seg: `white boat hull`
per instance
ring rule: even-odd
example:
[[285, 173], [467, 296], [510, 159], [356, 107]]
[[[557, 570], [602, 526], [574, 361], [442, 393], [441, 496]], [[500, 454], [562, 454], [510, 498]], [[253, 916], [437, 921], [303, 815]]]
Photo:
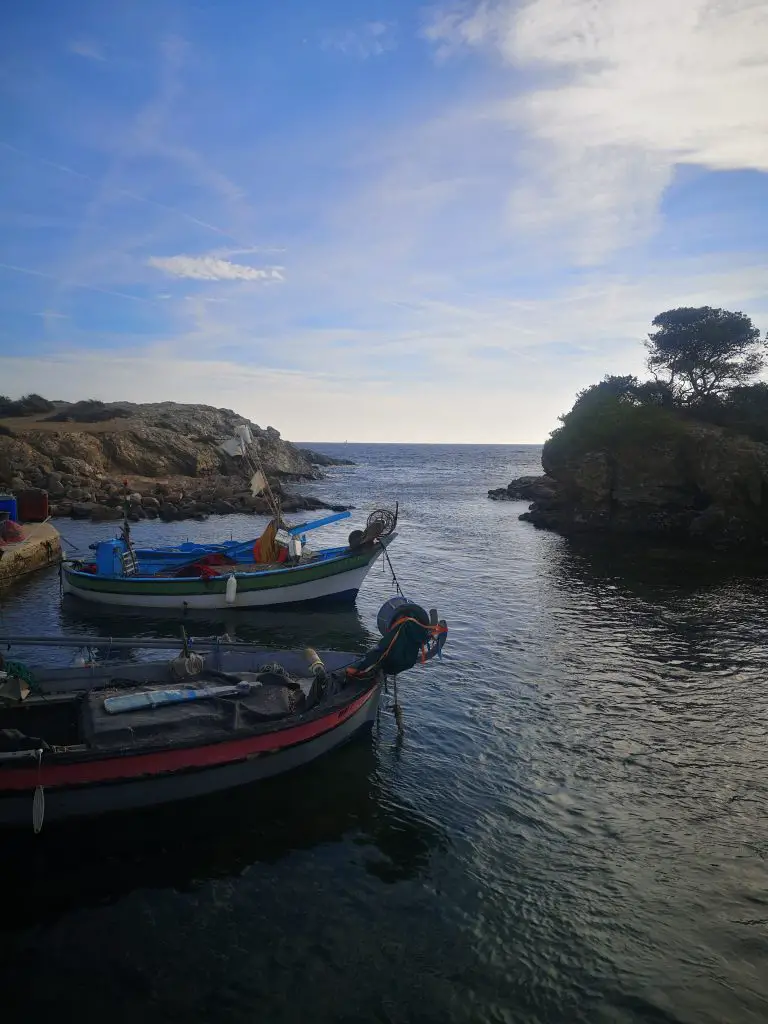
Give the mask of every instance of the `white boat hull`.
[[251, 608], [329, 600], [339, 600], [353, 602], [373, 562], [361, 567], [316, 580], [291, 585], [258, 590], [242, 590], [238, 588], [233, 601], [227, 602], [225, 593], [190, 594], [182, 596], [172, 595], [87, 590], [72, 583], [65, 573], [63, 579], [63, 593], [75, 595], [78, 599], [105, 606], [156, 608], [202, 609]]

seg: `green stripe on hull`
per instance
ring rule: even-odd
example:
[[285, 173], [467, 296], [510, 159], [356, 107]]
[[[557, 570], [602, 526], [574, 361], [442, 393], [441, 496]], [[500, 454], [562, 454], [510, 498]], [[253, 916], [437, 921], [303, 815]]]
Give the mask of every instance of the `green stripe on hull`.
[[[129, 577], [119, 579], [105, 578], [85, 573], [74, 572], [65, 567], [64, 572], [68, 585], [77, 590], [102, 593], [118, 593], [126, 595], [144, 595], [178, 597], [194, 595], [224, 595], [226, 591], [227, 575], [204, 582], [198, 579], [178, 580], [165, 578]], [[333, 559], [301, 567], [251, 575], [237, 574], [238, 593], [289, 588], [293, 586], [317, 581], [365, 567], [380, 554], [381, 549], [377, 548], [371, 553]]]

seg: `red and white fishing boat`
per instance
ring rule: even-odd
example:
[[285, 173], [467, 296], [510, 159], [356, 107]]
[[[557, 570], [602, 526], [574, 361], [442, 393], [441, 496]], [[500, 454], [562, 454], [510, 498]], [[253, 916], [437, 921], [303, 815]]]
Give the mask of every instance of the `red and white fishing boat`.
[[42, 828], [43, 822], [135, 809], [205, 795], [255, 782], [299, 768], [344, 743], [374, 722], [385, 679], [439, 653], [447, 637], [446, 623], [401, 597], [387, 602], [378, 615], [382, 641], [363, 658], [339, 651], [276, 651], [219, 641], [185, 647], [173, 660], [135, 664], [93, 659], [72, 668], [34, 668], [9, 656], [17, 644], [97, 646], [169, 647], [169, 641], [119, 641], [0, 637], [5, 659], [0, 666], [0, 825]]

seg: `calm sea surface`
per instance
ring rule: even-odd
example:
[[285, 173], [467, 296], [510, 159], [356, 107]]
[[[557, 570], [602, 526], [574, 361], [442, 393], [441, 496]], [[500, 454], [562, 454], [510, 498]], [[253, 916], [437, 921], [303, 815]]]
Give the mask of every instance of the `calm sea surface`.
[[[415, 669], [400, 681], [407, 733], [400, 742], [387, 704], [374, 734], [287, 780], [172, 812], [2, 841], [3, 892], [0, 915], [0, 1019], [165, 1022], [520, 1022], [674, 1022], [743, 1024], [768, 1021], [768, 621], [764, 567], [618, 545], [576, 545], [517, 521], [523, 504], [489, 502], [485, 491], [538, 468], [539, 448], [507, 446], [315, 445], [357, 461], [313, 487], [317, 494], [358, 506], [351, 522], [323, 531], [324, 544], [343, 538], [374, 507], [401, 501], [401, 521], [391, 555], [405, 593], [448, 618], [451, 631], [444, 661]], [[314, 645], [362, 651], [375, 637], [375, 611], [392, 592], [390, 573], [375, 568], [352, 611], [225, 613], [186, 622], [193, 636], [226, 632], [279, 646]], [[178, 636], [179, 618], [96, 614], [59, 600], [58, 574], [33, 576], [0, 602], [0, 632]], [[146, 543], [253, 535], [254, 519], [234, 516], [196, 524], [141, 524], [134, 535]], [[114, 526], [60, 522], [70, 552], [114, 531]]]

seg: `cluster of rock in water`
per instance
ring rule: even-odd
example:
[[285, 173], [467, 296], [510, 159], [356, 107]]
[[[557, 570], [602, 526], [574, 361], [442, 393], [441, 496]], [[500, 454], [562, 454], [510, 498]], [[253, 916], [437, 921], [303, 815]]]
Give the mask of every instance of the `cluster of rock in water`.
[[[66, 488], [58, 474], [50, 474], [47, 483], [51, 515], [100, 521], [122, 519], [127, 502], [128, 518], [132, 521], [158, 518], [164, 521], [187, 519], [203, 520], [210, 514], [255, 513], [269, 513], [269, 508], [264, 498], [252, 495], [245, 480], [233, 477], [199, 480], [186, 480], [177, 484], [148, 481], [141, 491], [130, 489], [128, 495], [121, 481], [101, 479], [89, 487]], [[287, 513], [314, 510], [329, 507], [317, 498], [287, 493], [276, 481], [272, 488], [280, 494], [282, 510]], [[332, 511], [343, 511], [346, 506], [333, 506]]]

